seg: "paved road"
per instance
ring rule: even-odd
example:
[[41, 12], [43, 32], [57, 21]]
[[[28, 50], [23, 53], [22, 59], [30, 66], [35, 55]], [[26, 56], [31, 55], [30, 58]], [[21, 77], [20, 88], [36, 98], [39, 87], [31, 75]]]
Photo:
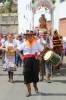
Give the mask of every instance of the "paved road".
[[2, 65], [0, 61], [0, 100], [66, 100], [66, 65], [62, 67], [61, 68], [59, 71], [55, 71], [52, 76], [51, 78], [52, 82], [53, 83], [46, 83], [45, 79], [43, 82], [39, 82], [38, 84], [39, 90], [39, 94], [36, 94], [34, 91], [34, 87], [33, 89], [32, 85], [31, 83], [32, 92], [32, 96], [28, 97], [25, 96], [26, 92], [26, 88], [23, 82], [22, 67], [18, 67], [17, 71], [14, 73], [14, 83], [10, 83], [6, 81], [8, 81], [8, 77], [7, 72], [3, 72], [2, 69]]

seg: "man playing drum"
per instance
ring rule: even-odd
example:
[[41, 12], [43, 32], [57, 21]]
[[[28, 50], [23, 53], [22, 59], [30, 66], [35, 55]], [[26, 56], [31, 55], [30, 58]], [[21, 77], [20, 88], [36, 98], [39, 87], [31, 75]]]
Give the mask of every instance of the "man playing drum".
[[[43, 55], [44, 56], [43, 54], [40, 60], [40, 80], [42, 81], [44, 77], [45, 71], [46, 70], [46, 80], [49, 84], [50, 83], [51, 69], [51, 64], [50, 64], [43, 59]], [[49, 37], [47, 30], [43, 30], [45, 31], [39, 31], [39, 34], [42, 34], [43, 37], [39, 40], [37, 41], [39, 42], [45, 47], [44, 54], [49, 50], [52, 50], [53, 48], [53, 44], [50, 38]], [[47, 69], [45, 69], [45, 68], [46, 68]]]

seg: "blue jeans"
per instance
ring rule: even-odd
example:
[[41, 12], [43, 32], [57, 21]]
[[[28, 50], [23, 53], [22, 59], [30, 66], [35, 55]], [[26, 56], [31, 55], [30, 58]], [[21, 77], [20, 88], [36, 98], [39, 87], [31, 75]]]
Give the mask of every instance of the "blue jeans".
[[[22, 63], [22, 60], [18, 54], [17, 52], [16, 55], [16, 63], [17, 65]], [[21, 52], [22, 54], [22, 51]]]

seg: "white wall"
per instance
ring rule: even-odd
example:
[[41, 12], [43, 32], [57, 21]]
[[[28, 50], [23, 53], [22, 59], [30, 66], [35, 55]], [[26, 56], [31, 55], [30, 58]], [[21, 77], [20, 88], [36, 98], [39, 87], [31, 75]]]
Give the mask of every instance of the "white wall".
[[65, 2], [60, 3], [59, 8], [59, 18], [62, 19], [60, 18], [65, 18], [66, 16], [66, 0], [65, 1]]
[[57, 29], [59, 33], [59, 19], [66, 18], [66, 10], [65, 12], [66, 6], [66, 0], [64, 2], [60, 3], [60, 0], [58, 0], [55, 5], [56, 6], [54, 12], [54, 29]]
[[[25, 1], [21, 0], [18, 0], [18, 18], [19, 30], [18, 28], [19, 32], [19, 33], [23, 32], [27, 29], [31, 29], [32, 25], [32, 11], [31, 13], [30, 8], [29, 10], [28, 8], [26, 12], [26, 3], [28, 6], [28, 3], [29, 5], [31, 0], [23, 0]], [[54, 29], [60, 30], [59, 29], [59, 18], [63, 18], [66, 17], [66, 10], [65, 12], [66, 8], [66, 0], [65, 1], [65, 2], [59, 4], [58, 2], [60, 1], [58, 0], [56, 3], [56, 7], [54, 13]], [[38, 26], [39, 22], [40, 21], [38, 21], [40, 16], [41, 16], [42, 13], [44, 13], [47, 19], [47, 21], [51, 20], [51, 17], [49, 11], [41, 11], [43, 12], [39, 12], [34, 15], [34, 27], [37, 26]], [[25, 19], [24, 17], [25, 14]], [[30, 25], [31, 23], [31, 27]]]
[[59, 8], [60, 0], [59, 0], [55, 3], [54, 16], [54, 27], [53, 25], [54, 29], [57, 29], [59, 32]]
[[[19, 32], [19, 33], [24, 32], [28, 29], [28, 31], [31, 27], [30, 25], [31, 23], [32, 18], [31, 20], [32, 16], [31, 18], [32, 12], [30, 10], [30, 1], [32, 0], [18, 0], [18, 17], [19, 29], [18, 28]], [[26, 8], [26, 4], [27, 6], [27, 11]], [[25, 14], [25, 19], [24, 17]], [[29, 4], [29, 8], [28, 6]]]
[[[26, 0], [27, 9], [25, 13], [25, 18], [27, 18], [28, 22], [27, 20], [27, 24], [26, 29], [30, 30], [31, 28], [30, 24], [31, 26], [31, 22], [32, 18], [31, 20], [32, 16], [32, 11], [30, 9], [30, 4], [31, 0]], [[28, 8], [28, 6], [29, 6], [29, 7]]]
[[47, 10], [45, 14], [47, 21], [50, 21], [51, 20], [51, 16], [49, 11], [48, 13]]
[[34, 27], [38, 27], [39, 23], [39, 19], [41, 15], [41, 14], [45, 14], [45, 9], [42, 7], [39, 8], [41, 9], [37, 9], [35, 14], [34, 15]]
[[24, 21], [25, 8], [25, 1], [27, 0], [22, 1], [24, 0], [18, 0], [18, 33], [21, 34], [19, 33], [24, 32], [25, 20]]
[[41, 14], [45, 14], [45, 16], [48, 22], [50, 19], [50, 15], [49, 11], [46, 11], [44, 7], [41, 7], [41, 9], [37, 11], [34, 15], [34, 27], [38, 26], [39, 24], [39, 19], [41, 15]]

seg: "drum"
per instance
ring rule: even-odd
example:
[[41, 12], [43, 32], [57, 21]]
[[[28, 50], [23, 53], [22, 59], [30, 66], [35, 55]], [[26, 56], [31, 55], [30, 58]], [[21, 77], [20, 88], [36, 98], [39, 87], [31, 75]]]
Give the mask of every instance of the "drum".
[[49, 48], [47, 47], [44, 48], [44, 53], [48, 52], [49, 50]]
[[50, 63], [55, 66], [58, 66], [61, 62], [62, 61], [61, 57], [54, 52], [50, 50], [44, 54], [44, 59], [45, 61]]

